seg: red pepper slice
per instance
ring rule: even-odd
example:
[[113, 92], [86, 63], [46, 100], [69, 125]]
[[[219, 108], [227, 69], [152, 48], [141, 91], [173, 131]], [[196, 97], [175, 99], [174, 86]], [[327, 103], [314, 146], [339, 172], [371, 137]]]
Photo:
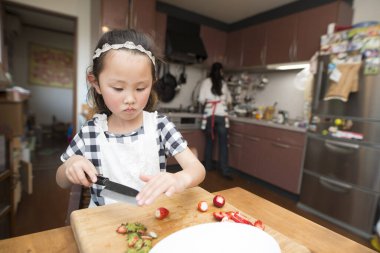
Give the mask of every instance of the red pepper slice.
[[248, 224], [249, 225], [253, 225], [253, 223], [252, 223], [242, 215], [239, 212], [235, 212], [231, 218], [233, 220], [238, 223]]
[[256, 220], [253, 225], [254, 226], [263, 230], [265, 229], [265, 226], [261, 220]]

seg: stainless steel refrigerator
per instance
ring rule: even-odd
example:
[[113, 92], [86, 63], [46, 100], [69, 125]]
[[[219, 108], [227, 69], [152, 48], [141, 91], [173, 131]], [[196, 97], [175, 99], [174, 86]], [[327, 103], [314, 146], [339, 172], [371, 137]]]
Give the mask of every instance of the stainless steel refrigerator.
[[[309, 130], [307, 134], [307, 145], [305, 155], [299, 207], [349, 230], [365, 238], [369, 238], [374, 232], [374, 227], [379, 217], [380, 175], [380, 76], [377, 68], [371, 69], [380, 55], [373, 53], [371, 61], [367, 61], [365, 48], [360, 48], [355, 54], [361, 56], [361, 63], [357, 78], [357, 91], [348, 93], [347, 102], [337, 99], [328, 99], [327, 95], [330, 88], [337, 84], [332, 80], [332, 57], [336, 52], [328, 52], [319, 57], [318, 68], [315, 78], [312, 106], [312, 115]], [[348, 45], [355, 37], [347, 37]], [[349, 44], [345, 49], [349, 52]], [[342, 73], [341, 78], [345, 77]]]

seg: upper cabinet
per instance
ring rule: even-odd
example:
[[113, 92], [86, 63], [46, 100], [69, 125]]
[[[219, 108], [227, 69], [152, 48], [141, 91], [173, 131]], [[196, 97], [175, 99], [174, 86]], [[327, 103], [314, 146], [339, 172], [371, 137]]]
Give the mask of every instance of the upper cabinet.
[[208, 57], [205, 63], [207, 66], [211, 66], [214, 62], [221, 62], [223, 65], [225, 62], [225, 56], [227, 37], [227, 33], [223, 31], [217, 29], [202, 25], [201, 27], [200, 34], [208, 55]]
[[294, 51], [295, 53], [295, 37], [297, 25], [297, 15], [290, 15], [285, 17], [276, 19], [265, 24], [266, 26], [267, 34], [266, 32], [267, 38], [266, 56], [265, 60], [266, 64], [274, 63], [289, 62], [295, 60]]
[[225, 55], [226, 55], [226, 59], [225, 64], [227, 68], [237, 68], [242, 66], [243, 52], [243, 33], [242, 29], [237, 31], [229, 32], [227, 36], [226, 52]]
[[247, 28], [243, 29], [242, 33], [243, 39], [243, 66], [260, 66], [265, 64], [266, 46], [266, 30], [264, 25], [254, 25]]
[[130, 1], [126, 0], [102, 0], [102, 27], [106, 26], [110, 29], [121, 29], [132, 28], [146, 33], [154, 37], [155, 33], [155, 17], [156, 12], [155, 8], [156, 0], [134, 0]]
[[154, 37], [155, 31], [155, 26], [156, 12], [155, 8], [156, 2], [155, 0], [132, 0], [132, 9], [131, 14], [130, 25], [129, 27], [146, 33]]
[[102, 0], [101, 5], [101, 15], [102, 15], [101, 19], [102, 27], [108, 27], [110, 30], [115, 29], [124, 29], [129, 26], [128, 25], [129, 5], [129, 1], [123, 0]]
[[328, 4], [312, 9], [301, 12], [298, 15], [297, 27], [296, 42], [297, 42], [294, 54], [295, 54], [295, 60], [298, 61], [309, 60], [316, 51], [319, 50], [320, 44], [320, 39], [321, 35], [326, 34], [328, 24], [333, 23], [343, 26], [348, 26], [352, 24], [353, 11], [350, 5], [345, 2], [340, 1]]
[[160, 12], [156, 12], [155, 17], [155, 33], [153, 37], [155, 41], [156, 45], [158, 49], [158, 54], [159, 52], [160, 56], [164, 57], [165, 51], [166, 28], [167, 26], [167, 14]]
[[232, 68], [258, 66], [269, 64], [303, 61], [309, 60], [319, 48], [321, 35], [326, 34], [328, 24], [333, 23], [343, 26], [351, 25], [353, 13], [352, 7], [344, 1], [336, 1], [334, 2], [286, 16], [261, 23], [236, 31], [228, 33], [226, 53], [226, 57], [227, 67]]

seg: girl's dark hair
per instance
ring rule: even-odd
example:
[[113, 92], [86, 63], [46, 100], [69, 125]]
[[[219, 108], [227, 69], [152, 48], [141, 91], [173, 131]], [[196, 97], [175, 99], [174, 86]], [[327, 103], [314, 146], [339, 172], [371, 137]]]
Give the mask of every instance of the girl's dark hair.
[[[116, 44], [122, 44], [127, 41], [131, 41], [136, 45], [141, 45], [146, 51], [151, 51], [154, 56], [156, 56], [155, 51], [154, 44], [152, 40], [146, 34], [138, 32], [132, 29], [128, 30], [114, 30], [104, 33], [99, 40], [95, 50], [102, 47], [104, 44], [108, 43], [109, 45]], [[111, 115], [111, 111], [106, 106], [102, 95], [97, 93], [94, 87], [91, 86], [87, 94], [88, 100], [92, 100], [93, 104], [92, 104], [94, 113], [106, 113], [107, 115]], [[104, 65], [104, 58], [109, 51], [103, 53], [98, 57], [93, 60], [92, 68], [89, 72], [95, 77], [96, 81], [99, 81], [99, 75], [103, 69]], [[156, 93], [152, 87], [150, 95], [147, 104], [143, 110], [149, 111], [153, 111], [154, 110], [158, 100]], [[154, 85], [157, 80], [157, 76], [154, 64], [151, 62], [151, 69], [153, 84]], [[118, 50], [128, 50], [132, 53], [146, 55], [138, 50], [132, 50], [124, 48]]]
[[209, 76], [210, 77], [212, 82], [212, 86], [211, 90], [214, 95], [222, 96], [222, 85], [223, 77], [222, 73], [223, 67], [221, 63], [217, 62], [216, 62], [212, 65], [211, 70]]

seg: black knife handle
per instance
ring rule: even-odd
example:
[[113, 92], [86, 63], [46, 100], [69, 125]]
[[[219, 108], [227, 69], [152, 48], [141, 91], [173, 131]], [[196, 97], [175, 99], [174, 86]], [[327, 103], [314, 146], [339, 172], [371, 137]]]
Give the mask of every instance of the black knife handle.
[[97, 175], [97, 182], [96, 180], [95, 184], [103, 186], [105, 186], [107, 181], [108, 181], [110, 180], [106, 177], [101, 176], [103, 175]]

